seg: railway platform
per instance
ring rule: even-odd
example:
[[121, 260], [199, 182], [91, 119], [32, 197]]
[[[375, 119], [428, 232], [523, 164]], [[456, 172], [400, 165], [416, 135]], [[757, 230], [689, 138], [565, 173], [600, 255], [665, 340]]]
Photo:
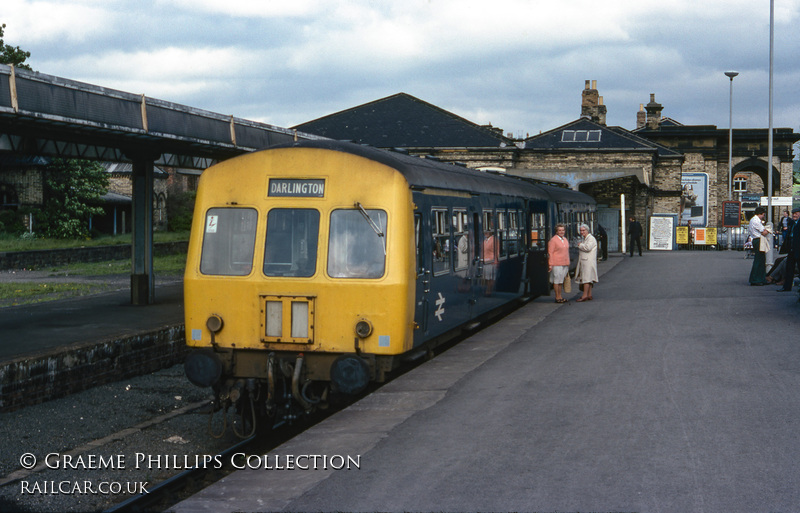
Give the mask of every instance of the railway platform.
[[591, 302], [556, 305], [551, 298], [539, 298], [267, 454], [234, 457], [222, 464], [241, 469], [168, 510], [177, 513], [205, 511], [576, 511], [719, 512], [794, 511], [800, 502], [800, 445], [796, 442], [800, 419], [800, 308], [796, 292], [778, 294], [774, 287], [750, 287], [747, 281], [751, 263], [738, 252], [650, 252], [643, 257], [614, 256], [599, 265], [600, 279]]
[[182, 281], [173, 279], [157, 283], [155, 304], [144, 306], [131, 306], [129, 287], [94, 295], [33, 304], [0, 308], [0, 411], [9, 411], [104, 383], [164, 368], [179, 362], [185, 352], [183, 328], [183, 294]]

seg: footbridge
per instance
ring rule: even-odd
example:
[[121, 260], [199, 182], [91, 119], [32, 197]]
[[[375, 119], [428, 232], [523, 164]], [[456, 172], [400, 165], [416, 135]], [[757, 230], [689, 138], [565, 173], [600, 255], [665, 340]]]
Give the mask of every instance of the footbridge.
[[314, 139], [319, 137], [262, 123], [247, 120], [134, 94], [0, 64], [0, 151], [32, 155], [133, 163], [133, 215], [131, 300], [133, 304], [149, 304], [155, 301], [153, 267], [153, 223], [152, 214], [154, 169], [156, 165], [196, 169], [204, 169], [217, 162], [241, 154], [300, 139]]

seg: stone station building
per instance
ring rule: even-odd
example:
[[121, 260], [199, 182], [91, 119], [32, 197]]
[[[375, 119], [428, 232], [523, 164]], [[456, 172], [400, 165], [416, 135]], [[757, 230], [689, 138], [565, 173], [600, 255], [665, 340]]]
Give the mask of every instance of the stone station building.
[[[721, 227], [721, 202], [728, 199], [728, 130], [709, 125], [687, 126], [662, 115], [663, 108], [651, 93], [649, 103], [640, 105], [634, 130], [606, 125], [606, 108], [594, 82], [587, 81], [582, 92], [580, 118], [536, 136], [518, 140], [490, 125], [479, 125], [404, 93], [397, 94], [298, 125], [297, 130], [332, 138], [350, 140], [383, 148], [401, 148], [413, 154], [464, 163], [471, 168], [506, 173], [561, 185], [588, 193], [598, 201], [599, 221], [609, 233], [609, 250], [618, 250], [623, 227], [620, 219], [621, 199], [625, 195], [625, 217], [635, 216], [647, 231], [649, 217], [654, 214], [674, 214], [681, 225], [692, 219], [692, 226]], [[768, 129], [733, 129], [734, 199], [748, 199], [747, 195], [766, 196]], [[800, 138], [792, 129], [780, 128], [773, 131], [773, 196], [791, 196], [793, 146]], [[756, 202], [743, 203], [746, 214], [755, 208]], [[778, 220], [780, 208], [775, 208], [773, 217]]]

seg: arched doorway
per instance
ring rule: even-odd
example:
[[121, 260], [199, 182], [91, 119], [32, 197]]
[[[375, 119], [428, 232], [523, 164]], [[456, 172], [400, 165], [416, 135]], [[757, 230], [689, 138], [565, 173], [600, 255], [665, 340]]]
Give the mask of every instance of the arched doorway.
[[[735, 177], [739, 173], [745, 173], [749, 172], [758, 176], [761, 180], [763, 187], [763, 191], [754, 190], [752, 186], [748, 185], [748, 193], [753, 194], [760, 194], [765, 197], [769, 192], [767, 187], [769, 178], [769, 172], [767, 162], [761, 159], [754, 157], [750, 158], [741, 162], [733, 167], [732, 173]], [[774, 196], [780, 194], [780, 171], [773, 166], [772, 171], [772, 190]]]

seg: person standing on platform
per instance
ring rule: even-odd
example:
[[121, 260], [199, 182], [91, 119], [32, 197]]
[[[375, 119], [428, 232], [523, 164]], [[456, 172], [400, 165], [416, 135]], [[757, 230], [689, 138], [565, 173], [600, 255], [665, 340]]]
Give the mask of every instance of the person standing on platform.
[[600, 261], [605, 261], [608, 257], [608, 238], [606, 230], [601, 226], [603, 225], [598, 224], [598, 232], [597, 239], [600, 246]]
[[792, 222], [792, 216], [791, 218], [789, 212], [787, 209], [784, 214], [779, 223], [780, 230], [780, 245], [783, 245], [787, 239]]
[[787, 234], [784, 245], [788, 250], [786, 260], [783, 287], [777, 291], [791, 291], [793, 284], [795, 272], [795, 268], [800, 259], [800, 222], [797, 221], [800, 219], [800, 207], [793, 209], [792, 214], [793, 223], [790, 223], [791, 229]]
[[748, 233], [752, 240], [754, 254], [754, 258], [749, 279], [750, 286], [761, 286], [767, 284], [766, 277], [766, 256], [764, 251], [762, 251], [761, 245], [764, 241], [763, 236], [769, 233], [764, 226], [763, 222], [766, 212], [764, 207], [759, 206], [750, 220], [748, 228]]
[[549, 241], [547, 249], [550, 278], [555, 294], [555, 303], [565, 303], [568, 301], [562, 297], [562, 288], [566, 277], [569, 271], [570, 258], [569, 257], [569, 242], [565, 236], [565, 224], [556, 224], [556, 235]]
[[630, 256], [633, 257], [634, 255], [634, 241], [638, 248], [639, 256], [642, 256], [641, 238], [643, 231], [641, 224], [637, 221], [634, 216], [630, 216], [630, 222], [628, 232], [630, 236]]
[[580, 233], [584, 240], [578, 245], [579, 253], [579, 259], [575, 273], [576, 277], [575, 281], [579, 284], [582, 291], [582, 297], [576, 300], [578, 302], [588, 301], [593, 299], [592, 293], [593, 283], [598, 282], [597, 263], [597, 242], [593, 235], [589, 232], [589, 227], [585, 224], [580, 225]]
[[495, 236], [492, 230], [486, 230], [484, 235], [483, 248], [483, 259], [484, 263], [483, 270], [483, 275], [485, 282], [485, 289], [484, 293], [487, 297], [493, 295], [496, 277], [498, 261], [498, 249]]

